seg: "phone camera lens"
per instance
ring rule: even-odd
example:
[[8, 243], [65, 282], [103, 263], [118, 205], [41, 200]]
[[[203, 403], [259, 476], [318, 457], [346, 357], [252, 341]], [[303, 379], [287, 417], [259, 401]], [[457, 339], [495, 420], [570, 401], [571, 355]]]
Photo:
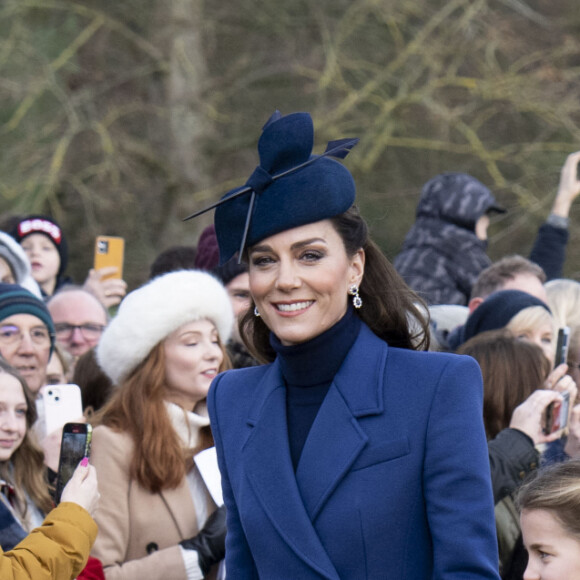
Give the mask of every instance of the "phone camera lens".
[[53, 392], [52, 390], [49, 390], [48, 393], [49, 396], [52, 396]]
[[57, 395], [55, 398], [55, 401], [59, 401], [60, 399]]

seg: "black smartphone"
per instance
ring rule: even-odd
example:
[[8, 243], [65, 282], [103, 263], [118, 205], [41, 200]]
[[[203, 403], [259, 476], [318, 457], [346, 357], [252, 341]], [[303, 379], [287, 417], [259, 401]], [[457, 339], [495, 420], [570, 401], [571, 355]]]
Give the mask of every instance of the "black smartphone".
[[555, 367], [561, 364], [567, 362], [568, 348], [569, 348], [570, 328], [566, 326], [559, 329], [558, 334], [555, 357]]
[[92, 432], [91, 425], [86, 423], [66, 423], [63, 428], [63, 432], [61, 443], [59, 463], [56, 486], [55, 499], [57, 506], [60, 502], [63, 489], [71, 478], [80, 461], [85, 457], [89, 457]]
[[569, 411], [570, 393], [567, 391], [561, 393], [563, 400], [561, 401], [555, 401], [549, 404], [546, 409], [543, 421], [543, 433], [548, 435], [566, 427], [568, 422]]

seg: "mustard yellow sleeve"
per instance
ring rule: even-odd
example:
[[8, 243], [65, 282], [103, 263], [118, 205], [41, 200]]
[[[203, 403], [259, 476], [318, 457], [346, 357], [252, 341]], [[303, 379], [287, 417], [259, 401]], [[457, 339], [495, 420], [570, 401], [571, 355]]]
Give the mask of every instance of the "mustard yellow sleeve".
[[64, 502], [50, 512], [42, 525], [34, 530], [12, 550], [5, 552], [0, 551], [0, 579], [5, 580], [64, 580], [73, 579], [82, 571], [88, 559], [89, 553], [97, 534], [97, 525], [87, 511], [75, 503]]

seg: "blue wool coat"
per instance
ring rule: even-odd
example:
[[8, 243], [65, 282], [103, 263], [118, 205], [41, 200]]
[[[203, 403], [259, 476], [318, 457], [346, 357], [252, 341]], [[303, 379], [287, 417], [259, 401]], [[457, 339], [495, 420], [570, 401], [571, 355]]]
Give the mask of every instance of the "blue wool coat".
[[279, 363], [227, 372], [215, 379], [208, 396], [209, 409], [217, 450], [227, 511], [226, 569], [229, 577], [237, 579], [359, 580], [364, 579], [424, 580], [429, 579], [498, 579], [498, 559], [487, 447], [482, 421], [482, 383], [478, 365], [469, 357], [438, 353], [419, 352], [390, 348], [364, 325], [333, 382], [308, 436], [295, 474], [291, 463], [286, 420], [286, 393]]

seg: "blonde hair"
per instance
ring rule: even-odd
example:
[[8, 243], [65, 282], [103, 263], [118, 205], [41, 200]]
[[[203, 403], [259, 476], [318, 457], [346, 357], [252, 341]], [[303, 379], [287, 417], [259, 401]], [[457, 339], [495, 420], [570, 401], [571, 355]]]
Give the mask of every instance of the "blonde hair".
[[557, 326], [559, 327], [570, 326], [570, 339], [568, 361], [574, 365], [579, 365], [578, 354], [580, 351], [580, 282], [569, 279], [557, 279], [547, 282], [545, 286], [548, 298], [548, 302]]
[[552, 333], [552, 349], [555, 353], [555, 341], [556, 327], [554, 319], [550, 312], [542, 306], [530, 306], [522, 310], [512, 317], [506, 327], [511, 333], [517, 336], [529, 330], [536, 329], [546, 324], [550, 326]]
[[565, 326], [576, 327], [580, 327], [580, 282], [569, 279], [557, 279], [546, 283], [545, 287], [547, 294], [549, 305], [557, 325], [560, 327]]
[[538, 472], [536, 477], [527, 482], [520, 488], [516, 497], [516, 502], [520, 510], [548, 510], [557, 519], [567, 533], [580, 542], [580, 461], [572, 460], [564, 463], [559, 463], [547, 468], [542, 469]]

